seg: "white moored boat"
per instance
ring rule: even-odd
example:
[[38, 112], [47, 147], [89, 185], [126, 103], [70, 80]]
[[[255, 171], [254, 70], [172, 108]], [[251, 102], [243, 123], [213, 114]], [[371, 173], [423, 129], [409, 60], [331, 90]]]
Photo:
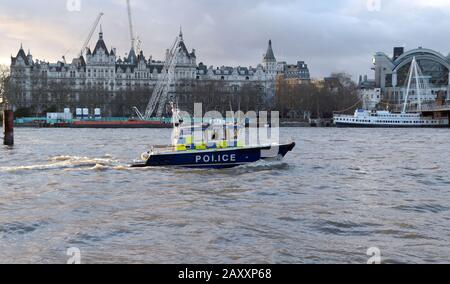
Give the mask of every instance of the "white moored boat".
[[[429, 91], [427, 84], [423, 79], [424, 77], [422, 74], [415, 58], [413, 58], [410, 69], [406, 94], [402, 112], [396, 113], [388, 111], [370, 111], [363, 109], [356, 110], [354, 115], [345, 115], [335, 114], [333, 118], [334, 122], [337, 127], [360, 127], [387, 128], [391, 127], [398, 128], [432, 128], [449, 127], [449, 121], [448, 117], [444, 117], [424, 116], [422, 113], [422, 97], [426, 98]], [[417, 110], [412, 112], [407, 112], [407, 108], [412, 103], [409, 101], [411, 86], [413, 80], [415, 81], [417, 98], [416, 102], [418, 106]], [[411, 93], [414, 94], [414, 90]]]
[[391, 127], [396, 128], [424, 128], [429, 127], [431, 128], [448, 127], [449, 123], [448, 118], [441, 118], [425, 117], [418, 113], [392, 113], [388, 111], [377, 111], [357, 110], [353, 116], [347, 115], [334, 115], [334, 122], [337, 127], [372, 127], [387, 128]]

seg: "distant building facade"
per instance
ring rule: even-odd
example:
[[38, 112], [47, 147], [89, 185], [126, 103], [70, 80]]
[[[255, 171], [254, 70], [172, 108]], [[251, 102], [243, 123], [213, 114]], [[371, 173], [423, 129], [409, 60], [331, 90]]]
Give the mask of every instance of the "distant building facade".
[[[420, 79], [426, 80], [430, 90], [428, 94], [421, 97], [422, 101], [434, 100], [439, 96], [449, 99], [450, 83], [450, 56], [445, 56], [438, 52], [430, 49], [420, 48], [422, 47], [405, 52], [404, 48], [395, 46], [392, 57], [382, 52], [377, 52], [373, 59], [374, 80], [360, 80], [360, 90], [361, 94], [379, 92], [381, 100], [394, 104], [399, 104], [403, 103], [406, 96], [407, 88], [408, 75], [412, 60], [416, 58], [419, 66], [423, 73], [423, 77]], [[415, 94], [415, 90], [411, 90], [409, 98], [418, 100], [417, 94]]]
[[277, 67], [278, 73], [279, 78], [291, 85], [306, 83], [308, 83], [311, 81], [310, 72], [307, 64], [303, 61], [298, 61], [297, 64], [288, 64], [285, 62], [279, 62]]
[[[118, 57], [116, 48], [109, 49], [104, 40], [104, 32], [100, 31], [98, 40], [93, 50], [88, 48], [85, 55], [74, 59], [69, 63], [61, 61], [52, 63], [34, 59], [29, 50], [27, 55], [22, 46], [16, 56], [11, 58], [11, 74], [12, 82], [21, 89], [16, 104], [21, 107], [28, 107], [38, 104], [44, 106], [55, 102], [58, 90], [53, 90], [48, 86], [64, 84], [70, 91], [70, 100], [75, 104], [80, 101], [81, 94], [91, 93], [93, 89], [109, 92], [113, 98], [115, 93], [139, 88], [147, 92], [150, 100], [151, 92], [159, 79], [164, 65], [164, 61], [158, 61], [145, 57], [142, 51], [137, 54], [133, 48], [124, 58]], [[304, 78], [310, 77], [305, 62], [298, 63], [295, 68], [286, 67], [280, 70], [270, 41], [262, 62], [255, 67], [229, 67], [223, 66], [218, 68], [208, 67], [202, 63], [197, 64], [196, 50], [188, 51], [183, 39], [183, 35], [180, 31], [180, 54], [175, 69], [176, 82], [189, 80], [212, 81], [223, 81], [231, 89], [236, 89], [247, 83], [260, 84], [268, 97], [274, 96], [276, 76], [281, 73], [293, 78], [297, 76]]]
[[382, 98], [381, 92], [381, 88], [377, 87], [376, 84], [375, 80], [371, 79], [368, 79], [367, 75], [364, 76], [360, 76], [358, 85], [358, 89], [360, 97], [363, 103], [363, 108], [366, 109], [372, 110], [377, 108], [381, 102]]
[[232, 88], [238, 88], [247, 83], [257, 83], [262, 85], [266, 90], [268, 96], [273, 96], [274, 86], [277, 73], [277, 62], [273, 51], [271, 39], [270, 39], [266, 54], [263, 55], [263, 61], [255, 67], [242, 67], [240, 66], [236, 67], [224, 66], [218, 67], [210, 66], [208, 67], [201, 62], [197, 67], [196, 76], [196, 80], [215, 81], [223, 81]]

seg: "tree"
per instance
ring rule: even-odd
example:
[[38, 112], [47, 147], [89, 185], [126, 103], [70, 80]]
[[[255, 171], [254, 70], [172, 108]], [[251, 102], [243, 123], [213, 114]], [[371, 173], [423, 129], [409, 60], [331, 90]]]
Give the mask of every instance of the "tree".
[[266, 110], [268, 109], [264, 88], [260, 83], [246, 82], [239, 85], [232, 85], [225, 81], [221, 80], [185, 80], [177, 85], [177, 100], [180, 108], [188, 112], [193, 113], [193, 108], [195, 103], [201, 103], [203, 107], [203, 113], [211, 111], [216, 111], [225, 116], [227, 112], [231, 110], [235, 111], [240, 110], [244, 112]]
[[317, 110], [317, 106], [320, 105], [321, 98], [320, 89], [316, 84], [309, 83], [299, 84], [291, 84], [284, 80], [280, 80], [277, 82], [276, 101], [276, 107], [282, 118], [298, 119], [309, 115]]
[[352, 80], [350, 75], [345, 73], [335, 73], [330, 76], [335, 79], [338, 84], [336, 90], [333, 94], [335, 95], [331, 101], [333, 105], [328, 105], [326, 110], [327, 116], [332, 117], [333, 112], [337, 111], [341, 112], [352, 113], [358, 108], [361, 107], [362, 103], [360, 98], [358, 94], [358, 87], [356, 83]]
[[10, 101], [9, 99], [10, 93], [9, 95], [10, 87], [10, 71], [8, 67], [4, 65], [0, 65], [0, 104], [5, 105]]
[[281, 78], [277, 79], [276, 98], [276, 106], [282, 118], [294, 119], [311, 117], [324, 118], [331, 118], [334, 112], [344, 110], [349, 112], [354, 110], [360, 106], [356, 83], [352, 81], [350, 76], [344, 73], [336, 73], [325, 79], [303, 84], [289, 82]]
[[4, 65], [0, 65], [0, 96], [3, 106], [17, 107], [24, 98], [23, 89], [23, 85], [21, 81], [22, 79], [21, 77], [15, 78], [12, 77], [9, 67]]
[[136, 114], [133, 110], [133, 107], [137, 107], [143, 114], [146, 109], [153, 92], [153, 87], [148, 84], [128, 86], [124, 89], [120, 89], [114, 92], [109, 92], [108, 96], [104, 98], [104, 107], [110, 111], [112, 116], [121, 116], [125, 117], [136, 116]]

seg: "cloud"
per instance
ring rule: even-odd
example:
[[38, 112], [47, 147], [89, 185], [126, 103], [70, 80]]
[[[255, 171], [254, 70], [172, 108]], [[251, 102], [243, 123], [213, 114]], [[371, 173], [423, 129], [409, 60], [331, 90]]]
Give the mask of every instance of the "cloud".
[[[334, 72], [345, 71], [355, 76], [371, 73], [371, 56], [378, 51], [391, 52], [393, 46], [404, 46], [411, 49], [420, 46], [436, 49], [446, 55], [450, 50], [446, 35], [450, 25], [450, 0], [381, 0], [380, 10], [368, 9], [367, 0], [343, 0], [339, 1], [319, 0], [226, 0], [131, 0], [135, 30], [142, 40], [144, 52], [156, 59], [162, 59], [166, 48], [170, 45], [182, 25], [188, 47], [197, 49], [198, 61], [210, 65], [256, 65], [260, 63], [269, 39], [273, 40], [277, 60], [294, 63], [298, 60], [304, 60], [309, 64], [313, 77], [322, 77]], [[130, 48], [127, 13], [125, 0], [82, 0], [81, 12], [68, 12], [65, 0], [15, 0], [0, 3], [0, 33], [5, 40], [0, 47], [0, 60], [9, 59], [9, 53], [16, 53], [21, 41], [26, 48], [31, 48], [35, 57], [55, 61], [68, 51], [68, 58], [77, 54], [97, 14], [102, 10], [105, 14], [102, 23], [107, 45], [116, 47], [123, 56]], [[96, 34], [90, 44], [95, 44]], [[13, 19], [7, 15], [15, 15]]]
[[[55, 50], [67, 50], [68, 44], [71, 40], [70, 34], [65, 32], [59, 25], [54, 25], [31, 18], [32, 19], [20, 19], [8, 17], [9, 16], [0, 15], [0, 34], [2, 38], [2, 44], [0, 47], [0, 63], [10, 63], [10, 59], [9, 55], [15, 55], [17, 52], [20, 45], [23, 44], [25, 48], [32, 46], [34, 50], [39, 50], [39, 54], [44, 57], [51, 58], [55, 58]], [[58, 57], [61, 58], [62, 54], [61, 52]], [[35, 40], [37, 36], [39, 39]]]

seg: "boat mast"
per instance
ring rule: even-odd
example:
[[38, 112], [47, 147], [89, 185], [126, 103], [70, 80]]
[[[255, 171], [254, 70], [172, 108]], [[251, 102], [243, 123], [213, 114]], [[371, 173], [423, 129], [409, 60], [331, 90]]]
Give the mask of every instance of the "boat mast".
[[172, 113], [172, 121], [173, 125], [172, 138], [172, 146], [176, 147], [178, 143], [178, 139], [180, 138], [180, 133], [181, 129], [182, 119], [180, 116], [180, 112], [176, 104], [172, 102], [170, 102]]

